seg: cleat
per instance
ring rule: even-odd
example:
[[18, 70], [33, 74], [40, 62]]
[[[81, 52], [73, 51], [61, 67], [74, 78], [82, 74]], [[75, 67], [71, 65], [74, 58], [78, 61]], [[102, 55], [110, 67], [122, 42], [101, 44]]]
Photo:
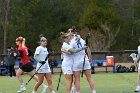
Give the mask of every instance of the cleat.
[[140, 90], [136, 90], [133, 92], [140, 92]]
[[25, 90], [21, 90], [17, 91], [17, 93], [21, 93], [27, 91]]
[[32, 93], [37, 93], [34, 91], [32, 91]]
[[51, 93], [55, 93], [53, 90]]

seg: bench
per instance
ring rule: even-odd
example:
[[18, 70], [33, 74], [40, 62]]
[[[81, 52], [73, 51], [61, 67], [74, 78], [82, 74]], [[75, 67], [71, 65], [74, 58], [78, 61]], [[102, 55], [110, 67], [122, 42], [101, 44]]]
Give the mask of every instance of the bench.
[[[106, 64], [106, 60], [92, 60], [92, 65], [94, 68], [95, 71], [95, 68], [105, 68], [106, 70], [106, 72], [108, 72], [107, 69], [108, 67], [112, 67], [112, 71], [114, 74], [115, 70], [115, 62], [114, 60], [114, 65], [110, 66], [107, 66]], [[100, 66], [96, 65], [99, 63], [103, 64]]]
[[56, 61], [58, 65], [56, 66], [51, 66], [50, 68], [53, 75], [54, 73], [54, 69], [59, 68], [61, 68], [62, 62], [62, 60], [56, 60]]
[[0, 72], [4, 71], [8, 71], [9, 70], [5, 67], [0, 67]]
[[9, 70], [5, 67], [0, 67], [0, 75], [3, 75], [1, 76], [8, 74]]
[[[95, 68], [105, 68], [106, 70], [106, 72], [108, 72], [107, 68], [110, 67], [112, 67], [112, 71], [114, 74], [115, 70], [115, 61], [113, 66], [106, 66], [105, 63], [106, 65], [106, 60], [92, 60], [92, 66]], [[54, 69], [61, 68], [62, 62], [61, 60], [56, 60], [56, 61], [58, 65], [59, 66], [52, 66], [50, 67], [51, 69], [52, 74], [54, 74]], [[101, 66], [94, 65], [97, 64], [99, 62], [104, 64]]]
[[[20, 61], [16, 61], [14, 67], [16, 69], [18, 69], [20, 64]], [[34, 68], [36, 67], [37, 63], [36, 61], [31, 60], [31, 62]]]

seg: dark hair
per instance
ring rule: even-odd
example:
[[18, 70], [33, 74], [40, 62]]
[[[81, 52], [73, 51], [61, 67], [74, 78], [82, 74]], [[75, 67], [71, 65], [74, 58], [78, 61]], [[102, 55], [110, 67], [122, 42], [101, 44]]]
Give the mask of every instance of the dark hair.
[[7, 49], [11, 49], [11, 47], [7, 47]]

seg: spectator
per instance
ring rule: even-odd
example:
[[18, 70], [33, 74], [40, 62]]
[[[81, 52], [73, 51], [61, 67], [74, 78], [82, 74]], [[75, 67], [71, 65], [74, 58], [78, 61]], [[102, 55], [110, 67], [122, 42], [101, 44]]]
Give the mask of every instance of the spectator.
[[11, 77], [15, 77], [16, 75], [14, 67], [15, 63], [16, 54], [13, 48], [12, 47], [8, 47], [7, 52], [6, 62], [9, 70], [10, 76]]

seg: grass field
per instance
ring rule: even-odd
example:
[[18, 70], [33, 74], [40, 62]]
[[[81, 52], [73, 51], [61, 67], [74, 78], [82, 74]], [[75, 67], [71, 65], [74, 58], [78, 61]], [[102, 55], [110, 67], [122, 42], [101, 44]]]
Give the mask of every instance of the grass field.
[[[116, 74], [110, 73], [105, 73], [101, 72], [96, 74], [92, 74], [92, 78], [94, 79], [96, 86], [97, 93], [133, 93], [134, 89], [135, 89], [136, 83], [137, 73], [114, 73]], [[11, 78], [7, 76], [0, 76], [0, 93], [16, 93], [19, 88], [19, 84], [17, 79], [15, 78]], [[85, 77], [81, 79], [81, 93], [91, 93], [90, 90], [90, 89], [87, 82]], [[65, 93], [65, 80], [64, 76], [62, 76], [60, 85], [59, 90], [59, 91], [55, 93]], [[23, 93], [31, 93], [32, 90], [35, 83], [35, 81], [33, 80], [25, 87], [27, 87], [27, 91]], [[59, 74], [54, 74], [53, 77], [53, 84], [56, 90], [58, 80], [59, 78]], [[24, 82], [27, 82], [29, 78], [27, 75], [24, 75], [23, 78], [24, 78]], [[40, 88], [39, 91], [36, 93], [40, 93]], [[48, 93], [49, 93], [48, 89], [47, 92]], [[46, 81], [45, 82], [46, 84]]]

